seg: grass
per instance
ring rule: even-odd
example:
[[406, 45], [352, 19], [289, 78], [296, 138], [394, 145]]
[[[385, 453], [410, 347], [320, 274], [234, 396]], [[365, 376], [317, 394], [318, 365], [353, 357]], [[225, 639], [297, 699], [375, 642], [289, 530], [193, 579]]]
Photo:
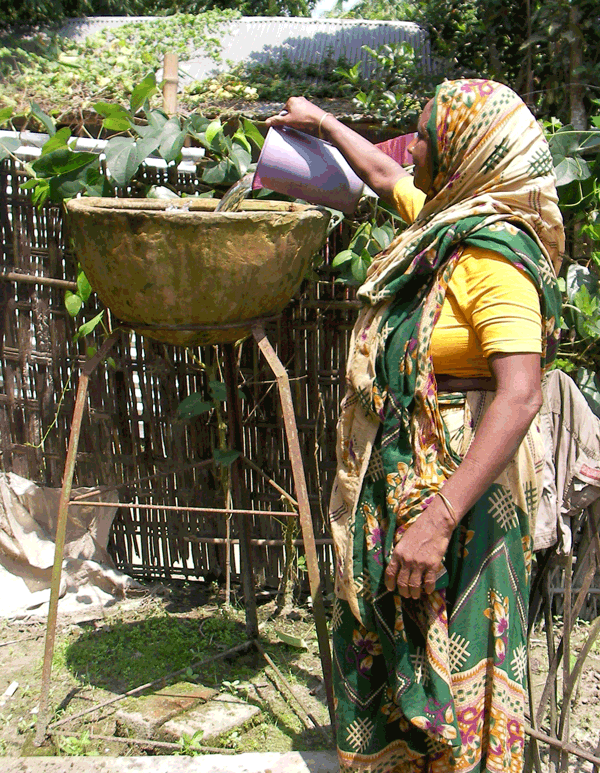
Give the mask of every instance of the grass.
[[[181, 593], [168, 598], [145, 599], [109, 613], [103, 620], [66, 626], [57, 631], [50, 698], [54, 721], [93, 707], [116, 694], [157, 680], [183, 668], [184, 672], [175, 682], [197, 682], [226, 694], [230, 693], [258, 706], [261, 712], [249, 723], [211, 742], [211, 746], [232, 749], [239, 753], [265, 750], [281, 752], [323, 749], [328, 745], [320, 733], [313, 729], [307, 730], [290, 705], [273, 685], [264, 658], [254, 649], [232, 658], [214, 661], [201, 668], [190, 666], [246, 641], [244, 609], [221, 606], [219, 597], [211, 593], [203, 598]], [[55, 756], [127, 756], [133, 754], [160, 754], [164, 751], [94, 739], [94, 735], [110, 736], [121, 733], [116, 712], [123, 704], [86, 715], [61, 729], [65, 733], [39, 748], [33, 745], [39, 684], [43, 651], [43, 638], [24, 642], [29, 652], [13, 675], [23, 686], [12, 700], [10, 710], [0, 715], [0, 755]], [[310, 695], [311, 688], [320, 686], [314, 675], [321, 671], [310, 613], [298, 606], [297, 620], [275, 619], [267, 622], [261, 632], [261, 641], [293, 690], [303, 697], [323, 725], [328, 725], [327, 709], [322, 699]], [[309, 645], [308, 651], [290, 647], [277, 639], [276, 629], [305, 638]], [[195, 755], [203, 739], [191, 737], [181, 739], [180, 754]], [[127, 710], [137, 710], [145, 698], [128, 698]], [[5, 639], [19, 637], [7, 630]], [[27, 679], [31, 680], [32, 690], [27, 687]]]
[[[229, 649], [245, 638], [243, 624], [232, 615], [220, 611], [214, 616], [202, 620], [181, 618], [167, 613], [154, 611], [144, 619], [131, 621], [117, 618], [101, 629], [86, 631], [73, 640], [68, 640], [56, 651], [55, 666], [67, 668], [81, 684], [99, 687], [115, 692], [123, 692], [179, 670], [190, 666], [193, 662], [207, 658], [222, 650]], [[192, 678], [198, 675], [189, 673]]]

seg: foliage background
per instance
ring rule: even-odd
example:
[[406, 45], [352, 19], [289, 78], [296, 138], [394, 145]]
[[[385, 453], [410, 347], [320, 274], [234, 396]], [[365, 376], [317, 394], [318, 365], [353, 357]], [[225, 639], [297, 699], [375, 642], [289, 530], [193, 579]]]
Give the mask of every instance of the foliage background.
[[[302, 67], [284, 60], [267, 67], [244, 66], [194, 85], [184, 96], [185, 108], [192, 113], [260, 99], [284, 101], [289, 93], [302, 93], [313, 98], [351, 98], [354, 110], [380, 125], [395, 127], [399, 133], [412, 129], [419, 111], [441, 79], [466, 76], [490, 77], [513, 86], [523, 97], [547, 130], [557, 172], [560, 202], [567, 228], [568, 246], [561, 279], [565, 297], [564, 339], [559, 366], [573, 374], [596, 411], [600, 412], [600, 310], [598, 301], [600, 252], [600, 32], [596, 0], [419, 0], [409, 3], [386, 0], [360, 0], [346, 13], [347, 2], [339, 0], [331, 15], [352, 18], [407, 20], [420, 24], [428, 33], [437, 67], [435, 77], [426, 77], [409, 48], [391, 45], [370, 53], [376, 60], [376, 76], [367, 82], [358, 67], [325, 57], [321, 66]], [[80, 45], [60, 39], [46, 29], [33, 36], [16, 38], [14, 29], [0, 38], [0, 108], [12, 112], [43, 98], [54, 100], [55, 111], [75, 102], [84, 110], [100, 100], [119, 102], [122, 106], [167, 49], [184, 56], [191, 48], [201, 48], [217, 62], [220, 57], [218, 22], [238, 15], [308, 15], [316, 0], [169, 0], [159, 5], [157, 0], [26, 0], [17, 6], [7, 0], [0, 0], [0, 25], [24, 21], [55, 24], [65, 16], [87, 14], [169, 14], [163, 20], [100, 34]], [[360, 283], [372, 256], [388, 237], [380, 229], [385, 226], [388, 232], [397, 226], [385, 210], [378, 206], [365, 210], [348, 225], [348, 247], [336, 261], [343, 282]], [[111, 130], [104, 119], [103, 130]]]

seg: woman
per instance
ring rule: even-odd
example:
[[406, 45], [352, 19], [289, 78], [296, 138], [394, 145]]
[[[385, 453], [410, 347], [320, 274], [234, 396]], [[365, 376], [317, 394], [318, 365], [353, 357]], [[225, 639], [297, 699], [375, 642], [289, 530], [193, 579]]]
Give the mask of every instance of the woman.
[[556, 352], [559, 299], [555, 275], [564, 241], [550, 153], [535, 119], [517, 95], [502, 84], [479, 80], [443, 82], [419, 119], [417, 138], [408, 146], [414, 160], [414, 178], [356, 133], [302, 98], [289, 99], [285, 112], [268, 120], [270, 125], [287, 125], [322, 135], [338, 147], [359, 175], [381, 198], [395, 205], [410, 225], [373, 263], [358, 296], [364, 301], [352, 338], [345, 395], [338, 427], [338, 466], [330, 513], [337, 563], [333, 633], [338, 749], [341, 769], [384, 773], [418, 771], [520, 770], [523, 764], [527, 601], [531, 554], [531, 521], [536, 515], [543, 451], [537, 416], [541, 403], [541, 374]]

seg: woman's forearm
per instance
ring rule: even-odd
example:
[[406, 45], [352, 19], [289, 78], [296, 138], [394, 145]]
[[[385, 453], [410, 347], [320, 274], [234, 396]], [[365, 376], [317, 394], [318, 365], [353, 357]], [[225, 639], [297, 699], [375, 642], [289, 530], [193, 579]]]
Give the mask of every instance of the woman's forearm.
[[404, 168], [366, 139], [336, 119], [329, 113], [322, 122], [322, 136], [336, 146], [342, 153], [357, 174], [379, 197], [388, 202], [393, 203], [393, 192], [395, 185], [400, 178], [408, 174]]
[[452, 504], [459, 519], [473, 506], [508, 465], [516, 453], [541, 405], [541, 394], [535, 392], [527, 397], [516, 398], [506, 393], [497, 394], [482, 419], [470, 448], [457, 469], [444, 485], [442, 491]]

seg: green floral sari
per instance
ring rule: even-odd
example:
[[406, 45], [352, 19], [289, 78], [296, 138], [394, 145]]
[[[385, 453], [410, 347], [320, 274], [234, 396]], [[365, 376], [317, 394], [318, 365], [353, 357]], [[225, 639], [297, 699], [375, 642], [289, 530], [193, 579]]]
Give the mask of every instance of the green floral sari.
[[[341, 770], [387, 773], [394, 771], [521, 770], [523, 758], [528, 584], [531, 559], [531, 524], [537, 509], [543, 453], [538, 423], [534, 421], [514, 460], [464, 518], [452, 538], [435, 593], [415, 601], [385, 590], [384, 571], [393, 546], [457, 467], [494, 393], [438, 395], [429, 344], [453, 270], [465, 245], [495, 250], [529, 275], [539, 290], [544, 328], [544, 364], [554, 359], [560, 299], [550, 259], [561, 246], [551, 168], [539, 161], [537, 175], [528, 170], [533, 160], [548, 150], [527, 108], [509, 88], [481, 80], [444, 83], [438, 90], [432, 120], [438, 143], [434, 187], [418, 220], [378, 262], [359, 294], [367, 302], [354, 331], [348, 374], [348, 388], [338, 429], [338, 470], [330, 515], [337, 560], [333, 637], [338, 745]], [[511, 199], [510, 215], [503, 211]]]

